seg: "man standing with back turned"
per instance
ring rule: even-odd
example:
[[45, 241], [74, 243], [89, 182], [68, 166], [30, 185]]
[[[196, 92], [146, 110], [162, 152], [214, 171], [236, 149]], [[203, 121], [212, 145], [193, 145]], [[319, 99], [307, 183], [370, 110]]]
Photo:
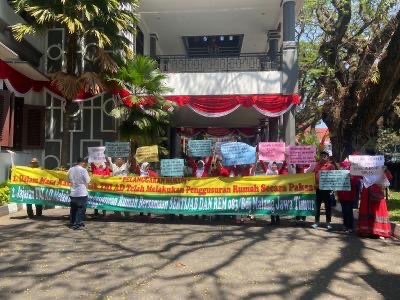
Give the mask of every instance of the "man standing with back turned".
[[84, 221], [86, 208], [88, 197], [88, 193], [87, 189], [90, 179], [88, 172], [85, 168], [86, 163], [84, 159], [79, 158], [76, 165], [74, 167], [70, 168], [67, 175], [68, 179], [71, 184], [70, 199], [71, 199], [70, 218], [70, 224], [72, 229], [77, 230], [81, 229], [85, 226], [83, 222]]

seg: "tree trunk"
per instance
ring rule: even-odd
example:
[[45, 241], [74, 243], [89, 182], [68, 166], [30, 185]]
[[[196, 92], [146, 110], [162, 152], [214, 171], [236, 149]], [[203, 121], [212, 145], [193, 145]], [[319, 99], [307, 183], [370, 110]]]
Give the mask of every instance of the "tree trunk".
[[70, 132], [69, 130], [71, 110], [72, 105], [71, 101], [67, 100], [66, 99], [65, 112], [63, 112], [63, 130], [62, 134], [61, 155], [61, 166], [65, 168], [68, 168], [68, 164], [70, 161]]

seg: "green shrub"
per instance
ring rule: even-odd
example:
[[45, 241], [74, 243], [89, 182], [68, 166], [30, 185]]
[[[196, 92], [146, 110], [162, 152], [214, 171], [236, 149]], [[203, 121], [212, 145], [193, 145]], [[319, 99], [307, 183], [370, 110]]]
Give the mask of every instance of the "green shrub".
[[3, 205], [8, 204], [10, 200], [9, 188], [7, 184], [7, 182], [3, 182], [5, 183], [0, 184], [0, 206]]

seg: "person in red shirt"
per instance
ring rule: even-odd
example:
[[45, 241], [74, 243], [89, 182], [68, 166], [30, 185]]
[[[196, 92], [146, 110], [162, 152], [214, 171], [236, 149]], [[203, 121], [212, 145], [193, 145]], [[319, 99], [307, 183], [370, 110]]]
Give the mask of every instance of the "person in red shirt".
[[205, 163], [204, 160], [199, 160], [196, 162], [192, 157], [188, 157], [187, 160], [192, 170], [192, 176], [195, 177], [199, 178], [204, 177], [208, 177], [209, 171], [211, 166], [212, 158], [213, 157], [209, 157]]
[[229, 177], [230, 173], [230, 170], [227, 168], [223, 166], [222, 161], [220, 158], [217, 158], [215, 163], [215, 167], [213, 171], [211, 173], [212, 176], [217, 177]]
[[[350, 179], [351, 187], [351, 191], [338, 191], [337, 193], [340, 204], [341, 202], [343, 223], [344, 227], [344, 231], [348, 233], [352, 233], [354, 226], [354, 219], [353, 210], [354, 204], [357, 200], [360, 181], [363, 177], [355, 176], [351, 176]], [[350, 161], [344, 161], [340, 163], [340, 168], [344, 170], [350, 170]]]
[[[98, 165], [94, 163], [91, 163], [91, 167], [92, 175], [95, 176], [111, 176], [110, 164], [107, 160], [104, 167], [102, 163]], [[94, 216], [99, 216], [99, 214], [98, 209], [94, 209]], [[106, 210], [102, 210], [102, 213], [103, 217], [106, 216]]]
[[315, 229], [319, 228], [320, 216], [321, 205], [323, 201], [325, 206], [326, 216], [327, 229], [330, 230], [332, 229], [331, 222], [331, 200], [330, 195], [331, 191], [323, 190], [319, 190], [319, 181], [320, 171], [325, 170], [336, 170], [335, 166], [329, 161], [329, 153], [326, 151], [320, 151], [320, 161], [316, 164], [314, 168], [316, 185], [317, 189], [316, 190], [316, 202], [315, 223], [311, 226]]

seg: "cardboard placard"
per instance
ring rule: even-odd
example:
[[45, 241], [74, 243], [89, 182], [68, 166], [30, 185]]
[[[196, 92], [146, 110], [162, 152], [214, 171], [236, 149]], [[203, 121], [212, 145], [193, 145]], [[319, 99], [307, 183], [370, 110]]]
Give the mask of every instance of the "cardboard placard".
[[184, 160], [182, 159], [161, 159], [161, 176], [170, 177], [183, 177], [184, 175]]
[[154, 146], [145, 146], [137, 148], [135, 156], [135, 158], [138, 163], [149, 162], [157, 162], [159, 161], [158, 150], [158, 146], [156, 145], [152, 145]]
[[106, 142], [105, 144], [106, 148], [107, 156], [117, 158], [125, 158], [130, 156], [130, 143], [128, 142]]
[[316, 159], [316, 147], [312, 145], [300, 145], [296, 146], [289, 146], [288, 149], [288, 163], [291, 164], [310, 164], [315, 163]]
[[283, 142], [260, 142], [258, 146], [259, 156], [259, 160], [264, 161], [277, 162], [281, 162], [285, 160], [285, 143]]
[[351, 189], [350, 175], [350, 171], [346, 170], [321, 170], [319, 174], [319, 188], [320, 190], [343, 191], [350, 191]]
[[199, 157], [201, 158], [210, 156], [212, 151], [212, 141], [210, 140], [189, 140], [188, 143], [188, 151], [190, 156], [193, 157]]
[[383, 155], [370, 156], [366, 155], [350, 155], [349, 158], [350, 164], [351, 162], [350, 174], [356, 176], [379, 176], [383, 174], [384, 159]]

